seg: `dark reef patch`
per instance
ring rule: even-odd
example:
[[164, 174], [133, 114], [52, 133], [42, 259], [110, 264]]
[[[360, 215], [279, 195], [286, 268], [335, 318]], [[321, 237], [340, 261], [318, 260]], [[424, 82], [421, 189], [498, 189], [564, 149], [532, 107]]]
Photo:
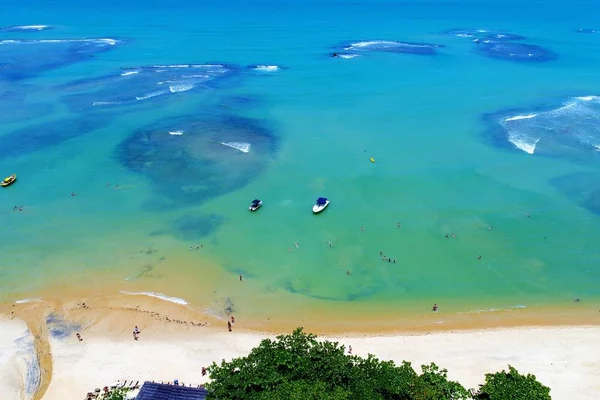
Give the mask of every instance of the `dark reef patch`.
[[3, 146], [2, 157], [6, 158], [19, 156], [27, 154], [60, 144], [66, 141], [89, 133], [110, 124], [110, 120], [106, 118], [88, 117], [83, 118], [70, 118], [41, 123], [24, 128], [12, 131], [0, 137]]
[[15, 80], [20, 80], [33, 77], [50, 70], [62, 67], [73, 63], [92, 58], [97, 54], [112, 49], [119, 41], [106, 38], [91, 38], [89, 39], [64, 39], [42, 40], [0, 40], [0, 78]]
[[51, 113], [54, 109], [54, 105], [47, 103], [26, 103], [27, 92], [31, 90], [23, 85], [19, 85], [11, 84], [9, 89], [0, 88], [0, 124], [6, 124], [34, 119]]
[[509, 32], [499, 31], [494, 31], [486, 29], [458, 28], [454, 29], [450, 29], [437, 33], [438, 35], [447, 36], [452, 36], [464, 38], [483, 40], [508, 41], [521, 40], [526, 39], [525, 37], [520, 35]]
[[531, 154], [565, 158], [580, 163], [597, 163], [600, 159], [600, 97], [594, 96], [583, 96], [570, 98], [558, 104], [537, 106], [531, 108], [518, 110], [510, 109], [484, 115], [484, 119], [489, 127], [486, 132], [486, 139], [495, 146], [519, 150]]
[[476, 51], [480, 54], [492, 58], [517, 62], [521, 62], [530, 63], [551, 61], [557, 58], [557, 54], [540, 46], [528, 44], [505, 41], [484, 40], [476, 42]]
[[588, 172], [581, 172], [557, 178], [551, 180], [550, 183], [569, 199], [575, 202], [589, 211], [600, 216], [600, 174]]
[[220, 116], [198, 114], [166, 119], [139, 130], [121, 144], [116, 151], [117, 158], [125, 166], [148, 177], [166, 201], [161, 206], [161, 201], [155, 201], [154, 209], [167, 208], [200, 203], [240, 188], [244, 186], [264, 170], [277, 151], [277, 138], [263, 122], [257, 120], [228, 115]]
[[206, 216], [185, 216], [175, 221], [175, 231], [177, 236], [184, 240], [191, 240], [203, 238], [208, 236], [215, 232], [223, 222], [223, 217], [215, 214], [211, 214]]
[[476, 52], [484, 56], [497, 59], [507, 60], [515, 62], [531, 63], [552, 61], [557, 58], [557, 54], [549, 50], [537, 45], [523, 43], [517, 42], [527, 39], [524, 36], [508, 32], [493, 31], [485, 29], [451, 29], [437, 33], [446, 36], [453, 36], [466, 38], [470, 38], [476, 46]]
[[156, 101], [172, 95], [183, 95], [222, 87], [231, 78], [240, 74], [241, 68], [233, 65], [217, 64], [176, 64], [172, 65], [157, 65], [129, 68], [123, 69], [115, 73], [103, 76], [77, 80], [58, 87], [70, 94], [65, 95], [64, 100], [72, 110], [78, 112], [92, 109], [97, 110], [111, 107], [137, 104]]

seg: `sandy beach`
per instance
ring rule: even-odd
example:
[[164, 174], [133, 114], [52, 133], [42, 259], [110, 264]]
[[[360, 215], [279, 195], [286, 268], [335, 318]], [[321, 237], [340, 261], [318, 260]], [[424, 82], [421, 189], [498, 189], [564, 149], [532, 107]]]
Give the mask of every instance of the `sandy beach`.
[[[200, 373], [202, 367], [221, 360], [245, 355], [264, 338], [275, 336], [271, 333], [259, 333], [246, 328], [243, 317], [237, 317], [231, 333], [227, 331], [223, 320], [201, 315], [185, 306], [141, 296], [130, 296], [111, 300], [68, 303], [61, 306], [39, 302], [15, 305], [0, 321], [0, 390], [15, 399], [81, 400], [87, 392], [119, 381], [132, 380], [178, 381], [197, 385], [207, 381]], [[600, 352], [600, 326], [556, 326], [552, 327], [524, 327], [465, 330], [406, 332], [375, 334], [331, 334], [320, 337], [352, 346], [354, 354], [365, 356], [370, 353], [384, 360], [411, 361], [416, 369], [431, 361], [448, 370], [450, 378], [458, 381], [468, 388], [474, 388], [483, 381], [485, 372], [496, 372], [510, 364], [523, 373], [534, 373], [541, 382], [551, 387], [552, 399], [597, 399], [600, 395], [600, 361], [597, 356]], [[132, 330], [135, 324], [142, 330], [138, 341], [133, 340]], [[77, 340], [76, 333], [80, 333], [82, 340]]]

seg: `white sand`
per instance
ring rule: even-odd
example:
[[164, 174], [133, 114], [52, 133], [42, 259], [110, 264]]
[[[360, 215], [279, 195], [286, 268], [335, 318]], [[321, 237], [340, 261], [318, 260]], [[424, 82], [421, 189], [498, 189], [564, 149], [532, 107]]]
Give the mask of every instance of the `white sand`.
[[22, 320], [4, 318], [0, 316], [0, 398], [5, 399], [30, 399], [37, 386], [37, 380], [39, 377], [32, 337], [27, 328], [26, 324]]
[[[533, 373], [542, 382], [551, 388], [552, 398], [556, 400], [600, 399], [600, 327], [564, 327], [560, 328], [530, 328], [451, 333], [441, 333], [411, 336], [352, 337], [331, 339], [352, 346], [354, 354], [365, 355], [372, 353], [381, 359], [391, 359], [399, 363], [403, 360], [411, 361], [416, 368], [433, 361], [439, 366], [448, 369], [450, 378], [458, 381], [468, 388], [476, 387], [484, 380], [484, 373], [497, 371], [511, 364], [522, 373]], [[115, 334], [113, 339], [101, 336], [86, 335], [82, 343], [73, 338], [62, 341], [53, 339], [51, 343], [54, 363], [53, 377], [44, 399], [53, 400], [81, 399], [88, 391], [125, 379], [167, 381], [177, 379], [181, 382], [197, 384], [205, 381], [200, 372], [202, 366], [208, 366], [211, 362], [245, 355], [267, 335], [197, 329], [180, 335], [172, 335], [169, 339], [159, 338], [154, 330], [142, 332], [140, 340], [135, 343], [128, 332]]]

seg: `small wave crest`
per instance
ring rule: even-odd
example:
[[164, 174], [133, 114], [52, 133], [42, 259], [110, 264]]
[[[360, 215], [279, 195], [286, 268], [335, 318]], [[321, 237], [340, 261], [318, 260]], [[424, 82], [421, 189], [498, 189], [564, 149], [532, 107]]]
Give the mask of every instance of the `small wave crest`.
[[275, 72], [280, 70], [280, 67], [276, 65], [258, 65], [253, 68], [253, 69], [257, 71], [268, 72]]
[[136, 100], [140, 101], [155, 97], [160, 96], [166, 93], [165, 91], [157, 91], [145, 95], [139, 96], [135, 96]]
[[470, 314], [492, 313], [494, 312], [510, 312], [526, 308], [526, 306], [524, 305], [515, 305], [517, 306], [502, 308], [498, 308], [478, 309], [461, 312], [457, 313], [461, 315]]
[[189, 83], [183, 83], [179, 84], [174, 84], [169, 86], [169, 89], [171, 93], [175, 93], [188, 91], [194, 88], [194, 85]]
[[120, 41], [115, 39], [109, 38], [90, 38], [88, 39], [52, 39], [30, 40], [10, 39], [0, 40], [0, 45], [5, 44], [21, 44], [44, 43], [48, 43], [52, 44], [61, 43], [86, 43], [105, 44], [113, 46], [117, 44]]
[[130, 70], [132, 71], [128, 71], [121, 73], [121, 76], [125, 76], [134, 75], [139, 73], [139, 71], [135, 70]]
[[511, 117], [508, 117], [504, 119], [504, 122], [516, 121], [518, 120], [535, 118], [538, 115], [536, 114], [529, 114], [527, 115], [519, 115]]
[[0, 31], [8, 32], [29, 31], [39, 31], [51, 29], [51, 27], [46, 25], [20, 25], [18, 26], [12, 26], [4, 27], [0, 28]]
[[241, 142], [222, 142], [221, 144], [235, 149], [240, 151], [244, 153], [248, 153], [250, 150], [251, 146], [249, 143]]
[[173, 297], [167, 296], [161, 293], [149, 292], [138, 292], [120, 291], [120, 293], [130, 295], [139, 295], [151, 297], [160, 299], [166, 301], [182, 305], [186, 305], [189, 303], [183, 299], [177, 297]]
[[176, 131], [169, 131], [169, 134], [172, 135], [179, 136], [184, 134], [183, 130], [178, 130]]
[[105, 106], [112, 105], [121, 104], [120, 102], [116, 101], [95, 101], [91, 104], [94, 106]]
[[40, 302], [41, 300], [41, 298], [26, 298], [24, 299], [17, 300], [16, 299], [15, 304], [22, 304], [34, 302]]

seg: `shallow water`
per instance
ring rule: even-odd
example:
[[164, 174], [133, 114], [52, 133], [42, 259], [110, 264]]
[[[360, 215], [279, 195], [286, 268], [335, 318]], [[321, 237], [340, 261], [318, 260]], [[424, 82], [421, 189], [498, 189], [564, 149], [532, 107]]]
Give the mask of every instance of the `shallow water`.
[[[598, 152], [582, 143], [598, 139], [595, 114], [551, 114], [566, 101], [600, 93], [600, 36], [577, 31], [595, 27], [589, 2], [524, 7], [521, 3], [481, 1], [417, 4], [396, 2], [251, 4], [181, 3], [176, 9], [159, 2], [141, 9], [106, 2], [87, 8], [65, 1], [51, 8], [14, 6], [0, 17], [0, 26], [45, 25], [53, 29], [0, 32], [0, 40], [28, 40], [0, 49], [12, 67], [0, 75], [0, 106], [9, 112], [0, 115], [0, 171], [19, 174], [18, 182], [0, 192], [0, 294], [7, 300], [22, 299], [56, 279], [68, 285], [78, 276], [113, 276], [118, 290], [159, 293], [195, 304], [212, 297], [218, 309], [251, 302], [274, 314], [285, 309], [288, 299], [309, 304], [313, 311], [324, 305], [342, 303], [361, 313], [373, 313], [384, 305], [397, 305], [399, 312], [414, 313], [413, 305], [439, 303], [457, 312], [566, 303], [575, 297], [598, 299], [600, 255], [593, 241], [599, 234], [597, 195], [577, 196], [591, 187], [598, 170]], [[48, 39], [112, 38], [119, 41], [107, 48], [73, 48]], [[525, 49], [534, 45], [554, 55], [534, 63], [504, 56]], [[485, 54], [474, 40], [483, 29], [508, 52]], [[319, 216], [310, 212], [318, 196], [328, 197], [332, 204]], [[425, 54], [407, 54], [405, 43], [427, 43]], [[566, 125], [574, 127], [570, 137], [543, 135]], [[265, 205], [255, 214], [246, 209], [253, 198], [261, 198]], [[53, 57], [51, 63], [39, 62], [39, 45]], [[389, 45], [376, 47], [347, 46], [376, 41]], [[243, 274], [243, 286], [223, 283]], [[380, 252], [393, 260], [383, 262]]]

